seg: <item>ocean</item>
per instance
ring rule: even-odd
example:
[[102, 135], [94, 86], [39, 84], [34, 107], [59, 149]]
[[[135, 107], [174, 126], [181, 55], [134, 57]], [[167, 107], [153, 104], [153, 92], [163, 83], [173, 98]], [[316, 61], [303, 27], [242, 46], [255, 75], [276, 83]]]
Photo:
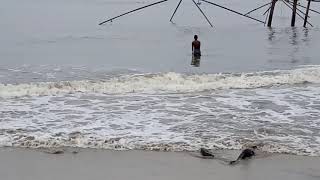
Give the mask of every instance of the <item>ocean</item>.
[[[195, 151], [202, 147], [213, 149], [240, 149], [249, 144], [257, 144], [262, 152], [283, 153], [312, 156], [320, 156], [320, 18], [317, 14], [311, 13], [310, 21], [315, 27], [303, 28], [301, 19], [297, 19], [297, 27], [290, 27], [291, 11], [280, 1], [276, 8], [273, 28], [269, 28], [258, 22], [239, 16], [203, 2], [200, 6], [215, 27], [211, 28], [191, 0], [184, 0], [173, 19], [174, 23], [168, 22], [179, 1], [171, 0], [115, 20], [102, 26], [97, 25], [102, 21], [132, 9], [147, 5], [156, 1], [146, 0], [32, 0], [26, 2], [16, 0], [1, 0], [0, 19], [0, 147], [24, 147], [33, 148], [72, 147], [125, 150]], [[246, 12], [269, 1], [216, 0], [214, 2], [242, 12]], [[192, 66], [191, 43], [196, 33], [202, 44], [202, 58], [197, 66]], [[263, 13], [267, 7], [250, 15], [264, 21]], [[320, 3], [312, 3], [312, 9], [320, 9]]]

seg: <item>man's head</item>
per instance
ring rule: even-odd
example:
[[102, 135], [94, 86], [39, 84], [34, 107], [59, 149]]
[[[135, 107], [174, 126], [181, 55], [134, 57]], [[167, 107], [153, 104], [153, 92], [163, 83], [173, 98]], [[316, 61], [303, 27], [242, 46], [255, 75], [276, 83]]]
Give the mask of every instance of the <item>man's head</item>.
[[197, 40], [198, 38], [198, 36], [196, 35], [194, 35], [194, 39]]

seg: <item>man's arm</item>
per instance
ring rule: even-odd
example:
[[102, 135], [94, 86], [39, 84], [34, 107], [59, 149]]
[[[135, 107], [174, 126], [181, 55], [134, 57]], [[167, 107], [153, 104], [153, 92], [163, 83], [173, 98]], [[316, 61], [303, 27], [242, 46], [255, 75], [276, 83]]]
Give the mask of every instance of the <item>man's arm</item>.
[[192, 42], [192, 51], [193, 53], [194, 46], [194, 42]]

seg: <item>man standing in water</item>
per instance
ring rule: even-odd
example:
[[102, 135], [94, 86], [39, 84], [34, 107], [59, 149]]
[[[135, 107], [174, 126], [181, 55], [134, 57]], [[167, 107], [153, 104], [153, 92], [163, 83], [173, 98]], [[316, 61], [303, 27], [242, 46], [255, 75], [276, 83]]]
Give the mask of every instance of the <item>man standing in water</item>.
[[193, 57], [198, 57], [199, 59], [201, 55], [201, 51], [200, 48], [201, 44], [199, 40], [198, 42], [198, 36], [196, 35], [194, 35], [194, 41], [192, 43], [192, 49]]

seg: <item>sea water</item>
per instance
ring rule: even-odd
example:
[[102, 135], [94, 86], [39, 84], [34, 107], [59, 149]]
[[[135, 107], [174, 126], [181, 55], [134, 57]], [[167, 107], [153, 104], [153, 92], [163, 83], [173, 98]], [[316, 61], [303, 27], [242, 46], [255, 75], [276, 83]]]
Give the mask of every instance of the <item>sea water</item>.
[[[33, 0], [26, 2], [15, 0], [3, 0], [0, 11], [0, 146], [27, 147], [76, 147], [124, 150], [134, 149], [180, 151], [193, 151], [203, 147], [215, 149], [240, 149], [247, 144], [258, 144], [262, 151], [315, 156], [320, 156], [320, 55], [319, 51], [320, 39], [320, 17], [312, 13], [310, 21], [315, 27], [302, 28], [302, 21], [298, 19], [296, 28], [290, 28], [290, 11], [282, 4], [277, 5], [273, 28], [268, 28], [258, 22], [233, 14], [211, 5], [202, 2], [200, 6], [215, 26], [210, 27], [192, 2], [187, 0], [183, 0], [171, 24], [169, 20], [178, 2], [172, 0], [99, 26], [99, 22], [129, 10], [150, 4], [155, 1], [123, 0], [116, 1], [108, 0]], [[251, 1], [243, 2], [238, 0], [226, 1], [220, 0], [214, 2], [242, 12], [246, 12], [269, 1]], [[192, 66], [191, 45], [194, 33], [198, 35], [202, 45], [202, 56], [198, 67]], [[266, 9], [252, 13], [253, 17], [264, 20], [263, 13]], [[319, 9], [319, 5], [314, 2], [313, 9]]]

